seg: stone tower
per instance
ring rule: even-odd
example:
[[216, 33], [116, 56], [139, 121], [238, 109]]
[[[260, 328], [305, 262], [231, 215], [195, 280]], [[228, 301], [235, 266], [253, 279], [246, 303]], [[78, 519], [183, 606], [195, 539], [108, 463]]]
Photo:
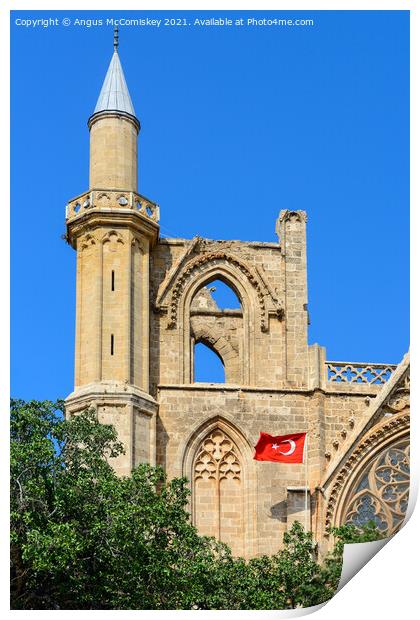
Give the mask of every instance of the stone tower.
[[118, 30], [114, 35], [114, 52], [93, 114], [88, 121], [90, 136], [90, 172], [89, 191], [71, 201], [67, 208], [67, 239], [77, 253], [76, 335], [75, 358], [75, 390], [67, 399], [67, 411], [76, 412], [91, 406], [95, 408], [101, 421], [113, 424], [126, 447], [126, 453], [120, 457], [115, 465], [118, 473], [128, 474], [134, 465], [144, 461], [155, 463], [155, 447], [156, 403], [149, 393], [149, 262], [150, 252], [158, 237], [158, 206], [138, 193], [138, 170], [137, 141], [140, 128], [126, 83], [118, 52]]

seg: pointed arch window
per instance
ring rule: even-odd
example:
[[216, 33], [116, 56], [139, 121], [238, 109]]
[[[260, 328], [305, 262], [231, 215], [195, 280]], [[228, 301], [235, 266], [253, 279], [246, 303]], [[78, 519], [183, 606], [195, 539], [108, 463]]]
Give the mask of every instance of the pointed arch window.
[[235, 290], [218, 276], [214, 276], [196, 292], [191, 302], [190, 311], [192, 378], [192, 382], [237, 383], [242, 383], [242, 362], [244, 343], [243, 310], [241, 301]]
[[201, 534], [215, 537], [229, 545], [234, 555], [244, 555], [244, 521], [243, 470], [239, 450], [231, 438], [219, 427], [209, 433], [200, 444], [196, 453], [193, 464], [193, 496], [194, 508], [193, 512], [194, 522]]
[[344, 522], [353, 524], [361, 527], [370, 521], [374, 522], [378, 529], [389, 536], [395, 533], [401, 526], [404, 520], [407, 508], [410, 481], [409, 474], [409, 438], [386, 448], [367, 465], [358, 477], [349, 496], [344, 514]]

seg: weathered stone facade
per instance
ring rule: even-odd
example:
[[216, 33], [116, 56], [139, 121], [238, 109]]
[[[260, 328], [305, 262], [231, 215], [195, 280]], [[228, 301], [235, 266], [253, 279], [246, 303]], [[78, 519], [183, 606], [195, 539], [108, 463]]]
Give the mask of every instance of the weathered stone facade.
[[[200, 531], [228, 542], [236, 554], [248, 557], [278, 550], [284, 531], [294, 519], [310, 523], [323, 554], [330, 544], [327, 527], [368, 514], [380, 520], [383, 530], [395, 531], [403, 519], [408, 483], [400, 480], [407, 458], [409, 414], [408, 391], [408, 357], [398, 367], [374, 364], [351, 364], [326, 361], [325, 348], [308, 342], [306, 239], [306, 212], [282, 210], [276, 224], [278, 243], [159, 238], [159, 210], [156, 204], [137, 193], [137, 119], [129, 113], [112, 109], [99, 111], [88, 121], [91, 135], [91, 190], [69, 202], [66, 216], [68, 241], [77, 252], [77, 284], [75, 390], [66, 400], [69, 414], [93, 405], [102, 421], [114, 424], [127, 449], [114, 465], [119, 474], [126, 475], [139, 463], [161, 464], [171, 476], [186, 476], [191, 482], [191, 516]], [[261, 430], [274, 435], [307, 431], [309, 436], [308, 465], [309, 480], [305, 480], [305, 466], [254, 461], [253, 448]], [[194, 343], [203, 342], [217, 354], [225, 366], [226, 384], [194, 383]], [[227, 310], [217, 307], [207, 288], [215, 279], [225, 282], [239, 297], [241, 309]], [[373, 468], [376, 473], [368, 482], [362, 477]], [[396, 457], [401, 476], [391, 472]]]

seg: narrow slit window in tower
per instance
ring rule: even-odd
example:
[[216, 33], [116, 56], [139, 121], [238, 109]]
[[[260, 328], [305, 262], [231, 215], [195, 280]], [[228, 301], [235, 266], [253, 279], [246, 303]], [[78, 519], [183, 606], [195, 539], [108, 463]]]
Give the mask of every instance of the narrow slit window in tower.
[[115, 335], [111, 334], [111, 355], [114, 355], [114, 336]]

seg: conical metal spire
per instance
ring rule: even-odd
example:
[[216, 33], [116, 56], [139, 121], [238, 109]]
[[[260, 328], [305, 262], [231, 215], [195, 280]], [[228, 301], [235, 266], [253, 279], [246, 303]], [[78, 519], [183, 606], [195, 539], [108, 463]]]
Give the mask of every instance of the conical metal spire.
[[134, 108], [128, 89], [119, 57], [118, 52], [118, 28], [114, 29], [114, 51], [99, 97], [93, 114], [106, 111], [118, 111], [127, 113], [135, 117], [136, 116]]

